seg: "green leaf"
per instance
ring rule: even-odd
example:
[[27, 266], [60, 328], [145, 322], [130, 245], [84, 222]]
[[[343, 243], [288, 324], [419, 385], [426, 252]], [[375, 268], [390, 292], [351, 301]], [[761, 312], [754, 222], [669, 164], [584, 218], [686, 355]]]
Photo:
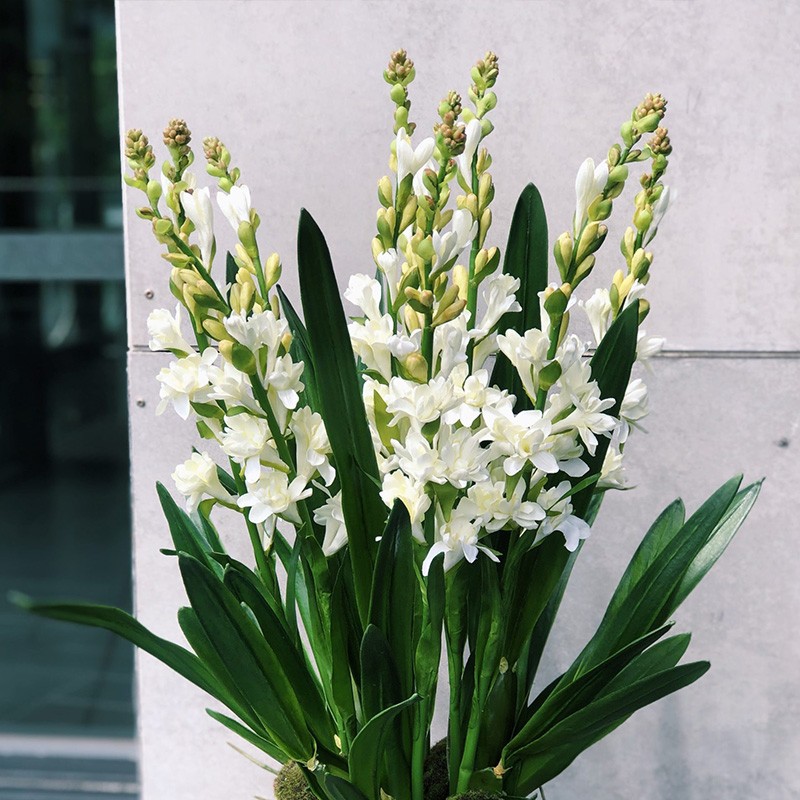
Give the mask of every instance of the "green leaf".
[[366, 797], [380, 800], [381, 764], [385, 755], [385, 743], [392, 724], [401, 712], [420, 701], [420, 695], [414, 694], [406, 700], [384, 710], [368, 721], [353, 741], [348, 759], [350, 780]]
[[634, 585], [629, 588], [626, 583], [622, 588], [624, 595], [621, 601], [612, 600], [595, 635], [571, 669], [572, 675], [584, 671], [661, 623], [675, 610], [669, 600], [691, 564], [708, 541], [717, 525], [735, 499], [742, 477], [736, 476], [727, 482], [710, 497], [674, 535], [647, 567]]
[[331, 749], [334, 745], [333, 737], [334, 733], [321, 691], [302, 654], [295, 646], [282, 617], [268, 600], [255, 577], [247, 569], [232, 563], [225, 569], [224, 584], [240, 602], [246, 604], [254, 614], [263, 635], [266, 646], [273, 652], [283, 674], [289, 678], [310, 728], [316, 739]]
[[[532, 328], [541, 329], [540, 306], [538, 293], [544, 290], [548, 283], [548, 236], [546, 216], [540, 193], [533, 183], [529, 183], [523, 190], [517, 202], [511, 223], [503, 268], [504, 272], [520, 280], [520, 289], [515, 293], [523, 311], [504, 314], [499, 325], [500, 330], [514, 329], [521, 334]], [[504, 354], [498, 353], [492, 375], [492, 383], [510, 391], [517, 398], [516, 411], [531, 407], [531, 403], [525, 392], [518, 374]]]
[[691, 633], [683, 633], [668, 638], [656, 643], [638, 656], [603, 688], [601, 695], [609, 694], [634, 683], [648, 676], [676, 666], [687, 650], [691, 640]]
[[291, 353], [295, 362], [304, 364], [302, 379], [304, 386], [304, 393], [311, 409], [320, 413], [321, 407], [315, 367], [311, 343], [308, 332], [297, 312], [283, 291], [280, 285], [275, 285], [284, 315], [292, 335]]
[[674, 537], [681, 529], [685, 522], [685, 508], [682, 500], [677, 499], [664, 509], [645, 535], [627, 567], [609, 604], [607, 613], [612, 614], [616, 612], [628, 596], [631, 590]]
[[224, 696], [218, 681], [195, 655], [179, 645], [156, 636], [130, 615], [118, 608], [84, 603], [39, 603], [19, 593], [11, 593], [8, 599], [21, 608], [43, 617], [101, 628], [115, 633], [156, 658], [182, 676], [211, 695], [220, 699]]
[[559, 774], [581, 752], [615, 727], [619, 721], [628, 717], [637, 710], [689, 685], [701, 677], [709, 668], [708, 662], [696, 662], [659, 672], [600, 698], [586, 707], [568, 717], [550, 729], [542, 736], [514, 753], [513, 760], [504, 755], [504, 767], [515, 766], [508, 790], [517, 795], [527, 794]]
[[415, 575], [410, 519], [404, 503], [398, 499], [394, 504], [383, 532], [378, 550], [372, 586], [369, 621], [386, 635], [398, 672], [401, 696], [408, 696], [412, 693], [414, 684], [414, 652], [417, 644], [413, 638], [414, 606], [420, 600], [416, 597], [419, 585]]
[[223, 714], [210, 709], [206, 709], [206, 713], [213, 719], [227, 728], [249, 743], [268, 755], [280, 763], [286, 762], [290, 758], [276, 744], [267, 738], [255, 733], [235, 720]]
[[363, 624], [368, 619], [371, 588], [376, 549], [375, 538], [388, 514], [374, 482], [380, 477], [363, 403], [354, 357], [329, 251], [322, 233], [308, 212], [301, 210], [298, 235], [298, 265], [302, 303], [318, 382], [321, 410], [333, 453], [342, 492], [343, 514], [348, 533], [348, 553], [352, 564], [357, 606]]
[[[592, 378], [597, 382], [602, 399], [614, 398], [615, 402], [605, 413], [618, 419], [636, 355], [639, 319], [639, 301], [637, 300], [623, 310], [612, 324], [599, 344], [591, 360], [591, 368]], [[600, 473], [610, 441], [608, 437], [600, 437], [594, 455], [584, 454], [583, 459], [587, 465], [589, 475]], [[576, 494], [572, 501], [574, 512], [577, 516], [585, 517], [594, 493], [593, 487], [587, 487]]]
[[175, 502], [168, 491], [161, 483], [157, 483], [157, 492], [170, 532], [176, 551], [187, 553], [212, 570], [219, 576], [223, 573], [221, 568], [209, 555], [208, 542], [205, 536], [188, 516]]
[[279, 661], [268, 647], [260, 631], [243, 610], [233, 595], [211, 571], [194, 558], [181, 553], [179, 563], [188, 597], [202, 627], [220, 659], [275, 743], [292, 758], [301, 761], [307, 761], [315, 752], [314, 740], [307, 727], [300, 703], [294, 691], [290, 676], [284, 675]]
[[615, 676], [658, 639], [662, 637], [671, 627], [671, 623], [651, 632], [623, 648], [595, 667], [572, 680], [565, 674], [551, 691], [549, 686], [547, 697], [523, 727], [507, 745], [506, 751], [512, 759], [515, 752], [542, 735], [561, 720], [589, 705], [592, 701]]
[[225, 278], [226, 284], [231, 285], [236, 282], [236, 277], [239, 268], [234, 259], [233, 255], [228, 251], [226, 254], [226, 276]]
[[709, 538], [706, 544], [690, 565], [667, 605], [667, 615], [679, 606], [693, 590], [716, 562], [728, 546], [748, 515], [760, 492], [762, 481], [759, 481], [740, 491]]

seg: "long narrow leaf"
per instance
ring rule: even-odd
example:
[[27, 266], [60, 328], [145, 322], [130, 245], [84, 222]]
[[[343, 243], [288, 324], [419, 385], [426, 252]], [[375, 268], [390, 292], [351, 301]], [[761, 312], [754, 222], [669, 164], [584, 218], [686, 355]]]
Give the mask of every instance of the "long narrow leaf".
[[[511, 223], [503, 268], [504, 272], [520, 280], [520, 287], [515, 295], [522, 308], [521, 312], [511, 312], [504, 315], [499, 326], [501, 332], [511, 328], [522, 334], [532, 328], [541, 329], [539, 292], [543, 291], [548, 283], [548, 236], [546, 216], [540, 193], [533, 183], [529, 183], [523, 190], [517, 202]], [[530, 401], [523, 388], [518, 374], [506, 357], [499, 352], [492, 375], [492, 383], [509, 390], [517, 398], [516, 411], [530, 407]]]
[[321, 230], [308, 212], [301, 210], [298, 235], [298, 266], [302, 303], [316, 371], [321, 409], [333, 453], [342, 490], [343, 513], [348, 534], [348, 553], [352, 563], [357, 605], [363, 623], [367, 620], [376, 547], [375, 538], [388, 514], [379, 494], [379, 473], [364, 407], [354, 357], [329, 251]]

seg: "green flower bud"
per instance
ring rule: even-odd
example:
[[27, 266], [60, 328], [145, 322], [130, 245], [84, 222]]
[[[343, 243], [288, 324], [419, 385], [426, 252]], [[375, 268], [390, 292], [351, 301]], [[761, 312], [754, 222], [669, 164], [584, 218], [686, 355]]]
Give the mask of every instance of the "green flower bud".
[[256, 242], [254, 226], [249, 222], [241, 222], [238, 227], [238, 237], [248, 256], [254, 259], [258, 257], [258, 250]]
[[655, 131], [659, 124], [661, 117], [656, 113], [652, 113], [636, 121], [635, 126], [636, 130], [640, 133], [647, 133]]
[[161, 218], [163, 219], [154, 219], [153, 226], [156, 236], [161, 238], [169, 236], [173, 231], [173, 224], [171, 220]]
[[652, 213], [649, 207], [637, 209], [634, 214], [633, 223], [637, 230], [641, 233], [645, 232], [649, 227], [652, 221]]
[[391, 181], [388, 176], [383, 176], [378, 183], [378, 193], [379, 201], [384, 208], [392, 206], [394, 201]]
[[466, 300], [458, 299], [447, 307], [436, 314], [431, 323], [432, 327], [437, 327], [437, 326], [453, 320], [457, 318], [465, 308], [467, 304]]
[[390, 91], [390, 98], [396, 105], [401, 106], [404, 104], [407, 98], [407, 90], [400, 84], [394, 84]]
[[546, 297], [544, 303], [545, 310], [551, 320], [560, 317], [566, 310], [571, 290], [570, 284], [564, 283], [561, 287], [550, 292]]
[[569, 267], [572, 258], [573, 248], [573, 242], [570, 232], [565, 232], [554, 242], [554, 255], [562, 281], [566, 280]]
[[145, 207], [140, 207], [135, 210], [136, 215], [141, 218], [147, 220], [153, 220], [155, 217], [153, 210], [147, 206], [143, 206]]
[[673, 151], [667, 129], [658, 126], [654, 132], [653, 137], [649, 140], [648, 145], [652, 153], [656, 155], [668, 155]]
[[272, 253], [267, 260], [264, 269], [266, 284], [268, 290], [279, 281], [282, 273], [282, 266], [278, 253]]

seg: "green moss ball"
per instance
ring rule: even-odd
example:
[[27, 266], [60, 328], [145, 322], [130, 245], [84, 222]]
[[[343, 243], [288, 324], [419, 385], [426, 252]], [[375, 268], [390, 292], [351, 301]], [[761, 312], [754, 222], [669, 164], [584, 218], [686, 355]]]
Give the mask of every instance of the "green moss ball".
[[274, 781], [274, 792], [277, 800], [317, 800], [311, 790], [300, 766], [296, 762], [292, 761], [284, 765], [280, 770]]

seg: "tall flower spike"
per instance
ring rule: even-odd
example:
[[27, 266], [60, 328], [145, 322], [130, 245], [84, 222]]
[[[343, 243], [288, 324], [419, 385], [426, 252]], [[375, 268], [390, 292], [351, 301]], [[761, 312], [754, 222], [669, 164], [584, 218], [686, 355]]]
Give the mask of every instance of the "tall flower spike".
[[165, 145], [167, 145], [171, 152], [174, 150], [180, 155], [185, 155], [188, 151], [188, 146], [191, 140], [191, 133], [184, 119], [175, 118], [170, 120], [163, 132], [163, 140]]
[[433, 127], [437, 137], [437, 143], [442, 151], [441, 155], [446, 159], [454, 158], [463, 153], [467, 139], [465, 125], [456, 123], [462, 110], [461, 97], [456, 91], [451, 91], [443, 100], [438, 108], [442, 121]]
[[384, 72], [384, 78], [392, 87], [390, 95], [396, 107], [394, 116], [395, 120], [394, 133], [405, 128], [409, 135], [413, 134], [416, 125], [408, 120], [410, 105], [407, 87], [413, 80], [415, 76], [414, 64], [405, 50], [401, 49], [391, 54], [387, 68]]

